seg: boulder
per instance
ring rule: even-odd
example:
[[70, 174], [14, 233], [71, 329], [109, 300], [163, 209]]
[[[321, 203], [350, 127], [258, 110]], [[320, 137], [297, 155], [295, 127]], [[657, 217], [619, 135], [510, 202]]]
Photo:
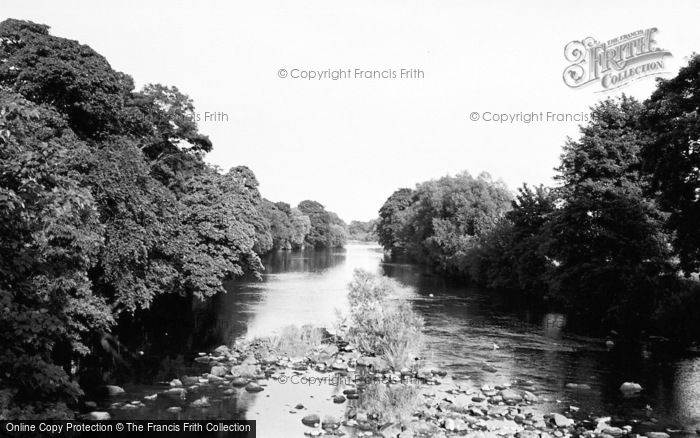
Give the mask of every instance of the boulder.
[[521, 401], [523, 397], [517, 391], [510, 389], [505, 389], [500, 392], [500, 395], [505, 402], [508, 403], [516, 403]]
[[249, 381], [250, 380], [240, 377], [235, 377], [235, 378], [231, 380], [231, 385], [235, 387], [243, 387], [247, 385]]
[[218, 377], [222, 377], [226, 374], [228, 370], [224, 366], [216, 365], [211, 368], [210, 373], [210, 374]]
[[558, 427], [566, 427], [574, 425], [574, 421], [558, 413], [552, 413], [554, 414], [549, 414], [545, 416], [545, 417], [551, 425]]
[[264, 388], [257, 383], [250, 381], [245, 387], [246, 392], [255, 393], [260, 392], [264, 390]]
[[308, 426], [315, 427], [320, 423], [320, 418], [318, 415], [314, 414], [310, 414], [305, 416], [300, 420], [303, 424]]
[[114, 385], [106, 385], [104, 388], [106, 393], [110, 396], [114, 396], [123, 394], [125, 393], [124, 389], [118, 386]]
[[631, 394], [636, 393], [642, 391], [642, 387], [640, 384], [632, 382], [625, 382], [619, 387], [620, 391], [627, 394]]
[[111, 419], [111, 415], [107, 412], [103, 411], [93, 411], [85, 415], [85, 419], [93, 421], [104, 421], [109, 420]]
[[190, 404], [191, 407], [196, 408], [202, 408], [211, 406], [208, 397], [204, 396], [194, 401]]

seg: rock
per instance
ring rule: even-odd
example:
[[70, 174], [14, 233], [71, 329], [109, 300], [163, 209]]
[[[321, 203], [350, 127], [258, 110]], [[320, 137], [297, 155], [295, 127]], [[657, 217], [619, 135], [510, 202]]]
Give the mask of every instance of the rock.
[[245, 387], [246, 392], [255, 393], [260, 392], [264, 390], [264, 388], [257, 383], [250, 381]]
[[182, 385], [180, 386], [190, 386], [199, 383], [199, 379], [198, 377], [184, 376], [180, 378], [180, 380]]
[[226, 374], [228, 370], [224, 366], [216, 365], [211, 368], [210, 373], [210, 374], [218, 377], [222, 377]]
[[314, 414], [304, 416], [301, 420], [301, 422], [305, 425], [313, 427], [316, 427], [320, 422], [320, 418], [318, 415]]
[[97, 407], [97, 403], [93, 401], [85, 401], [84, 404], [85, 407], [89, 409], [96, 409]]
[[585, 390], [589, 390], [591, 389], [590, 385], [586, 384], [567, 383], [566, 386], [566, 388], [570, 389]]
[[103, 411], [93, 411], [85, 415], [86, 420], [97, 421], [104, 421], [109, 420], [111, 419], [111, 415], [107, 412]]
[[238, 377], [242, 377], [251, 379], [255, 377], [258, 373], [256, 365], [251, 365], [245, 364], [247, 365], [239, 365], [231, 367], [231, 374]]
[[182, 409], [181, 407], [174, 406], [172, 407], [168, 407], [166, 410], [167, 412], [172, 413], [179, 413], [183, 410]]
[[670, 438], [670, 435], [664, 432], [648, 432], [644, 435], [648, 438]]
[[344, 371], [348, 369], [348, 367], [347, 363], [339, 361], [337, 361], [333, 363], [331, 367], [335, 370], [339, 370]]
[[346, 398], [342, 395], [337, 395], [333, 397], [333, 402], [337, 404], [340, 404], [345, 402], [346, 400]]
[[144, 396], [144, 399], [148, 401], [153, 401], [157, 399], [158, 395], [157, 394], [154, 394], [150, 395]]
[[632, 382], [625, 382], [619, 387], [620, 391], [627, 394], [631, 394], [636, 393], [642, 391], [642, 387], [640, 384]]
[[334, 430], [339, 428], [341, 424], [340, 420], [339, 420], [334, 417], [330, 416], [325, 416], [322, 423], [322, 428], [326, 430]]
[[186, 397], [187, 391], [183, 388], [172, 388], [163, 392], [162, 394], [167, 397], [173, 399], [185, 399]]
[[536, 403], [540, 400], [539, 399], [535, 394], [529, 391], [523, 391], [522, 396], [525, 401], [532, 403]]
[[229, 355], [232, 353], [231, 352], [228, 346], [224, 345], [220, 345], [222, 346], [217, 347], [213, 352], [217, 354], [218, 355]]
[[566, 427], [574, 425], [574, 421], [558, 413], [553, 413], [548, 415], [544, 417], [548, 419], [549, 423], [557, 427]]
[[511, 389], [501, 390], [500, 395], [505, 402], [508, 403], [516, 403], [521, 401], [523, 397], [517, 392]]
[[124, 389], [118, 386], [112, 385], [108, 385], [104, 387], [104, 388], [106, 392], [109, 396], [113, 396], [120, 395], [125, 393]]
[[446, 418], [445, 420], [444, 427], [446, 430], [451, 431], [456, 431], [457, 429], [455, 420], [451, 418]]
[[211, 406], [208, 397], [204, 396], [194, 401], [190, 404], [191, 407], [196, 408], [200, 408], [209, 407]]
[[237, 377], [233, 379], [232, 378], [231, 384], [232, 386], [237, 387], [243, 387], [247, 385], [249, 381], [249, 380], [246, 379], [241, 377]]
[[207, 378], [207, 383], [214, 384], [220, 383], [224, 381], [224, 379], [225, 378], [214, 375], [209, 375], [208, 380]]
[[622, 429], [617, 427], [608, 427], [602, 430], [602, 434], [607, 434], [614, 437], [618, 437], [622, 436], [626, 434], [625, 430]]

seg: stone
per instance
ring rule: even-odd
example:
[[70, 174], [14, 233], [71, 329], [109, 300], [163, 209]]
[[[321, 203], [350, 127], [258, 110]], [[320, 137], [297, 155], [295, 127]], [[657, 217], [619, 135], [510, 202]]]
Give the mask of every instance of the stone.
[[246, 392], [255, 393], [260, 392], [264, 390], [264, 388], [257, 383], [250, 381], [245, 387]]
[[85, 415], [86, 420], [97, 421], [104, 421], [109, 420], [111, 419], [111, 415], [107, 412], [103, 411], [93, 411]]
[[158, 395], [157, 394], [154, 394], [150, 395], [144, 396], [144, 399], [148, 401], [153, 401], [157, 399]]
[[523, 397], [516, 391], [511, 389], [505, 389], [500, 392], [500, 395], [502, 398], [506, 403], [516, 403], [521, 401]]
[[557, 427], [566, 427], [574, 425], [574, 421], [558, 413], [554, 413], [544, 416], [549, 419], [549, 423]]
[[247, 385], [249, 381], [249, 380], [246, 379], [241, 377], [235, 377], [235, 378], [231, 380], [231, 385], [235, 387], [243, 387]]
[[224, 366], [216, 365], [211, 368], [210, 374], [218, 377], [222, 377], [226, 374], [228, 370]]
[[104, 387], [106, 392], [109, 396], [113, 396], [120, 395], [125, 393], [124, 389], [118, 386], [114, 385], [108, 385]]
[[84, 404], [85, 407], [91, 409], [96, 409], [97, 407], [97, 403], [93, 401], [85, 401]]
[[618, 437], [622, 436], [626, 434], [625, 430], [622, 429], [618, 427], [608, 427], [602, 430], [602, 434], [607, 434], [614, 437]]
[[172, 413], [179, 413], [183, 410], [182, 409], [181, 407], [174, 406], [172, 407], [168, 407], [166, 410], [167, 412]]
[[642, 387], [640, 384], [632, 382], [625, 382], [619, 387], [620, 391], [627, 394], [631, 394], [636, 393], [642, 391]]
[[445, 420], [444, 427], [446, 430], [451, 431], [456, 431], [457, 429], [455, 420], [451, 418], [446, 418]]
[[174, 379], [169, 382], [169, 386], [174, 387], [178, 387], [183, 386], [183, 384], [181, 380], [179, 379]]
[[228, 355], [231, 353], [229, 347], [225, 345], [220, 345], [222, 346], [217, 347], [213, 352], [217, 354], [218, 355]]
[[314, 414], [311, 414], [304, 416], [301, 420], [302, 423], [307, 426], [316, 427], [320, 422], [320, 418], [318, 415]]
[[522, 396], [525, 401], [532, 403], [536, 403], [540, 400], [539, 399], [535, 394], [529, 391], [523, 391]]
[[341, 424], [340, 420], [334, 417], [330, 416], [325, 416], [322, 423], [322, 428], [326, 430], [334, 430], [339, 428]]
[[200, 408], [209, 407], [211, 406], [208, 397], [204, 396], [194, 401], [190, 404], [191, 407], [196, 408]]
[[648, 432], [644, 435], [648, 438], [670, 438], [670, 436], [668, 433], [662, 432]]
[[197, 377], [188, 376], [184, 376], [180, 378], [180, 380], [182, 385], [180, 386], [190, 386], [199, 383], [199, 378]]
[[333, 402], [337, 404], [341, 404], [345, 402], [347, 398], [342, 395], [337, 395], [333, 397]]
[[591, 389], [590, 385], [586, 384], [568, 383], [566, 384], [566, 388], [570, 389], [585, 390], [589, 390]]

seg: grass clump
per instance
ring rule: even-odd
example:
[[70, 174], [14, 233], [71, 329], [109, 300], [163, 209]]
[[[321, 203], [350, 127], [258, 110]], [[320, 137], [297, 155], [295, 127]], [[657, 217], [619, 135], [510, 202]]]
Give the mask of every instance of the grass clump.
[[277, 334], [270, 338], [271, 347], [277, 354], [292, 357], [299, 357], [307, 355], [313, 349], [322, 343], [324, 334], [322, 329], [308, 324], [301, 327], [292, 325], [286, 326]]
[[370, 413], [378, 416], [381, 423], [399, 423], [405, 426], [410, 424], [411, 420], [419, 405], [420, 391], [415, 387], [410, 385], [400, 384], [386, 384], [376, 383], [367, 386], [360, 397], [360, 407]]

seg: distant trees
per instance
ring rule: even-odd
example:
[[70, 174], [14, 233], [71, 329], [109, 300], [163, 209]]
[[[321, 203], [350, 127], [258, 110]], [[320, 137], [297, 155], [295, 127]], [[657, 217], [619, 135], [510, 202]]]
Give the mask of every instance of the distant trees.
[[475, 245], [479, 237], [494, 227], [508, 209], [512, 196], [503, 183], [493, 181], [487, 173], [475, 178], [465, 172], [453, 177], [447, 176], [439, 179], [418, 184], [415, 190], [401, 189], [393, 194], [380, 210], [380, 218], [377, 226], [380, 242], [388, 249], [393, 250], [398, 249], [416, 260], [429, 265], [442, 272], [458, 275], [467, 273], [467, 254]]
[[310, 223], [310, 229], [308, 233], [305, 237], [305, 243], [310, 247], [315, 248], [338, 247], [343, 246], [347, 238], [345, 229], [346, 227], [345, 223], [334, 213], [326, 211], [323, 205], [315, 201], [306, 200], [299, 203], [297, 208], [303, 215], [308, 216]]
[[378, 220], [374, 219], [366, 222], [353, 220], [348, 226], [348, 238], [351, 240], [356, 240], [366, 242], [376, 242], [378, 238], [376, 233], [376, 229]]

